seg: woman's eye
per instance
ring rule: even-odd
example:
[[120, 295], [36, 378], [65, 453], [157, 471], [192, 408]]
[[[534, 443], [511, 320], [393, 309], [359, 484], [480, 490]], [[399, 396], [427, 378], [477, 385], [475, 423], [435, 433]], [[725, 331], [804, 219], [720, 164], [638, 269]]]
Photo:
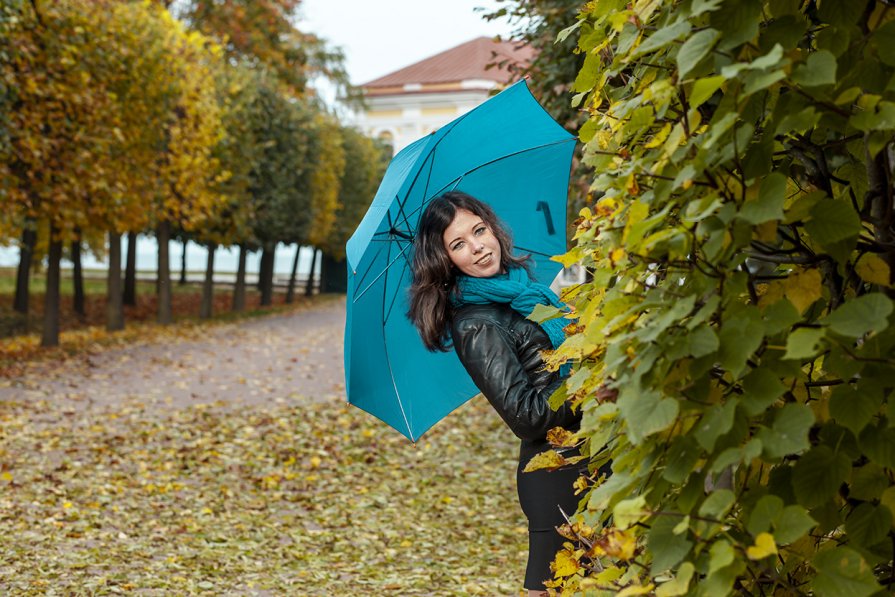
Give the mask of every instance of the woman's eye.
[[475, 232], [476, 235], [480, 235], [485, 232], [486, 228], [483, 226], [481, 227], [476, 229]]
[[452, 250], [457, 250], [462, 247], [462, 245], [465, 243], [459, 242], [452, 247]]

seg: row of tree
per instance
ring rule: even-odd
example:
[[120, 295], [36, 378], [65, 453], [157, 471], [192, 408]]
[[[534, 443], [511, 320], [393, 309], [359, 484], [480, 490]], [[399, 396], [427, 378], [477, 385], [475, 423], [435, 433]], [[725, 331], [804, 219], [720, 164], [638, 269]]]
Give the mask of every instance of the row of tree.
[[[29, 273], [37, 255], [48, 259], [43, 345], [58, 343], [60, 261], [68, 245], [78, 275], [81, 248], [109, 257], [107, 327], [117, 330], [123, 326], [123, 297], [133, 300], [133, 262], [125, 281], [128, 293], [121, 292], [121, 236], [129, 234], [131, 258], [137, 233], [151, 231], [158, 239], [158, 321], [171, 322], [171, 292], [168, 244], [173, 235], [208, 246], [209, 261], [201, 315], [211, 315], [213, 257], [217, 246], [238, 246], [241, 254], [233, 308], [244, 306], [246, 251], [262, 250], [260, 281], [263, 305], [271, 301], [275, 249], [278, 243], [311, 245], [338, 260], [348, 235], [371, 200], [388, 155], [370, 139], [341, 125], [316, 102], [305, 86], [309, 77], [321, 72], [337, 82], [345, 82], [340, 57], [315, 37], [301, 34], [292, 25], [296, 1], [214, 3], [197, 0], [180, 4], [177, 19], [163, 2], [117, 0], [36, 2], [0, 0], [0, 199], [5, 207], [0, 214], [0, 242], [19, 241], [21, 252], [14, 308], [27, 314]], [[76, 282], [76, 308], [83, 294]]]

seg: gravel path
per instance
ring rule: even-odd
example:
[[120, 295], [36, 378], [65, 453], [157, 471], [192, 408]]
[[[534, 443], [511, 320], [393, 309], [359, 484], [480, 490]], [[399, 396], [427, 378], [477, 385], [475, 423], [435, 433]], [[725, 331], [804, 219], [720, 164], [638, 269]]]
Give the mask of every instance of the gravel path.
[[8, 387], [0, 387], [0, 399], [69, 399], [73, 406], [106, 406], [132, 400], [176, 408], [205, 403], [250, 404], [345, 400], [342, 353], [345, 316], [345, 299], [322, 300], [308, 308], [284, 315], [272, 316], [203, 328], [203, 336], [162, 343], [150, 343], [102, 351], [63, 376], [50, 375], [45, 378], [13, 380]]

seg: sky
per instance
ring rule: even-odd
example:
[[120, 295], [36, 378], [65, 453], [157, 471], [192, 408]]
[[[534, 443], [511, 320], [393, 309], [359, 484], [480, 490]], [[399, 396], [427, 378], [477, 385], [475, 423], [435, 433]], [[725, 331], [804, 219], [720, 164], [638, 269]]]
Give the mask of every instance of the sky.
[[[341, 47], [345, 54], [347, 71], [353, 84], [359, 85], [480, 36], [509, 35], [513, 25], [504, 19], [486, 22], [481, 15], [501, 6], [493, 0], [302, 0], [298, 27], [325, 39], [333, 46]], [[476, 12], [477, 7], [485, 8], [485, 12]]]

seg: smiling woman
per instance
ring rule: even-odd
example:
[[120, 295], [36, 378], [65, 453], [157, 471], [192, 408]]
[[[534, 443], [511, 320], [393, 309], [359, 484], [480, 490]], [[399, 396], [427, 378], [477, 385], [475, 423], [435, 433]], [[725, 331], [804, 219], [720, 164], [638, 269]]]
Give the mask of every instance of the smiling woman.
[[560, 346], [564, 338], [563, 319], [554, 319], [539, 325], [526, 318], [538, 303], [564, 307], [548, 287], [530, 280], [525, 257], [512, 256], [512, 239], [488, 205], [462, 192], [449, 192], [433, 200], [423, 212], [414, 244], [409, 316], [429, 350], [447, 350], [451, 343], [473, 381], [515, 435], [521, 439], [517, 482], [520, 504], [529, 521], [529, 556], [524, 585], [532, 595], [544, 595], [544, 582], [552, 578], [549, 565], [564, 540], [554, 529], [565, 521], [562, 512], [573, 513], [578, 505], [572, 485], [583, 471], [574, 464], [552, 472], [522, 473], [530, 459], [550, 448], [546, 435], [554, 427], [578, 428], [580, 417], [566, 403], [554, 412], [547, 401], [564, 379], [560, 372], [545, 370], [541, 352]]

